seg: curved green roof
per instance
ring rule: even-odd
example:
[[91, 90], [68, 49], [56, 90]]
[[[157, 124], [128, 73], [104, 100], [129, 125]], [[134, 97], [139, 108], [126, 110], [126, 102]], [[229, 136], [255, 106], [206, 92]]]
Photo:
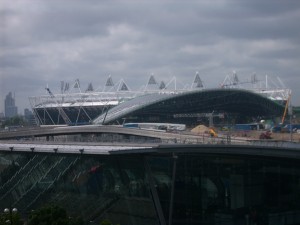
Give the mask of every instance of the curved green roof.
[[204, 113], [215, 111], [241, 114], [247, 116], [279, 116], [283, 114], [284, 106], [261, 95], [250, 91], [239, 89], [211, 89], [207, 90], [199, 90], [180, 93], [158, 93], [143, 95], [122, 103], [111, 109], [106, 113], [101, 115], [93, 121], [97, 124], [102, 124], [104, 119], [104, 124], [108, 124], [122, 118], [132, 116], [139, 117], [143, 117], [143, 115], [159, 115], [161, 114], [173, 116], [175, 114]]

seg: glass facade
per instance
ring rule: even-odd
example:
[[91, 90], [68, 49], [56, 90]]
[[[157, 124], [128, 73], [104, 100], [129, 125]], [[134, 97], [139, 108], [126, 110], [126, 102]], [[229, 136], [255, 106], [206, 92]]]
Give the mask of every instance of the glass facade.
[[[174, 196], [173, 205], [172, 224], [264, 224], [300, 224], [300, 170], [299, 161], [295, 160], [250, 157], [216, 156], [193, 154], [179, 154], [177, 159], [176, 168], [176, 173], [174, 183]], [[161, 200], [167, 220], [169, 219], [168, 215], [169, 205], [168, 198], [165, 193], [171, 194], [171, 180], [172, 178], [168, 172], [170, 165], [164, 164], [165, 168], [152, 169], [153, 173], [156, 178], [158, 193], [162, 196]], [[161, 173], [164, 173], [168, 179], [162, 177]]]
[[191, 153], [183, 151], [175, 154], [158, 154], [86, 155], [22, 153], [4, 152], [0, 153], [0, 210], [9, 207], [16, 207], [24, 218], [32, 210], [48, 204], [54, 204], [65, 208], [71, 216], [80, 217], [90, 224], [98, 224], [105, 219], [109, 219], [113, 224], [128, 225], [146, 225], [171, 224], [175, 225], [210, 224], [270, 224], [300, 224], [300, 160], [265, 157], [258, 157]]

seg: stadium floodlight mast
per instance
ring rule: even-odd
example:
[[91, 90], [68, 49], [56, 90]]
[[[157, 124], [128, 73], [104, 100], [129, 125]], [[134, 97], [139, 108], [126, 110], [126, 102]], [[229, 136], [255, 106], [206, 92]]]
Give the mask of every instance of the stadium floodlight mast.
[[6, 223], [13, 225], [13, 214], [16, 214], [18, 212], [17, 208], [5, 208], [4, 211], [4, 213], [9, 215], [9, 219], [5, 221], [7, 222]]

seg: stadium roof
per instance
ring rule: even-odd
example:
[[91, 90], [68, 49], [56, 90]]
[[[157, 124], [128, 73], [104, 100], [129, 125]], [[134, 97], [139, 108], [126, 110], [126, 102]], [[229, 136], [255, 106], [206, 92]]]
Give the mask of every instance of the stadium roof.
[[158, 115], [168, 115], [173, 117], [176, 114], [202, 113], [215, 112], [237, 113], [246, 116], [279, 116], [283, 114], [284, 106], [261, 95], [253, 92], [242, 89], [212, 89], [208, 90], [197, 90], [180, 93], [160, 93], [146, 94], [124, 102], [112, 108], [105, 113], [101, 115], [93, 121], [96, 124], [108, 124], [116, 122], [117, 120], [131, 116], [138, 116], [149, 115], [153, 116]]

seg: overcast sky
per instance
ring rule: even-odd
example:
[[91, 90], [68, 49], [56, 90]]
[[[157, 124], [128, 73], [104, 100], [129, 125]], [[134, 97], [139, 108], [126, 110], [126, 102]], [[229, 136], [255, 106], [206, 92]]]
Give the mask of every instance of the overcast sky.
[[241, 81], [249, 79], [254, 72], [261, 79], [267, 74], [269, 78], [278, 76], [287, 87], [291, 88], [293, 104], [300, 106], [300, 1], [296, 0], [287, 1], [277, 0], [239, 0], [235, 1], [223, 0], [172, 1], [156, 0], [146, 1], [112, 0], [0, 0], [0, 112], [4, 112], [4, 98], [10, 91], [15, 93], [16, 103], [21, 114], [26, 106], [30, 108], [28, 97], [45, 94], [46, 84], [55, 92], [59, 92], [61, 80], [72, 83], [78, 78], [84, 90], [91, 81], [95, 89], [103, 87], [109, 73], [115, 82], [123, 78], [131, 89], [135, 90], [146, 83], [151, 73], [159, 80], [168, 81], [175, 76], [179, 84], [191, 84], [197, 70], [207, 89], [215, 87], [224, 81], [225, 76], [235, 71]]

